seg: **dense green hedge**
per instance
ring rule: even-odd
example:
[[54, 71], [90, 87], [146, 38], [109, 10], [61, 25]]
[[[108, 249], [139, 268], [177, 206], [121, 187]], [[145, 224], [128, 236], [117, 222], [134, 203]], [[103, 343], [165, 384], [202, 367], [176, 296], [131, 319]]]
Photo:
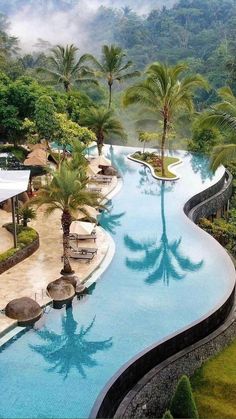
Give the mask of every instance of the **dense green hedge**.
[[[4, 262], [5, 261], [11, 257], [21, 249], [22, 249], [33, 242], [33, 241], [37, 239], [38, 235], [36, 231], [33, 229], [29, 227], [24, 227], [21, 225], [17, 225], [17, 248], [11, 248], [4, 252], [0, 254], [0, 262]], [[5, 226], [6, 229], [13, 234], [13, 224], [11, 223], [6, 225]]]

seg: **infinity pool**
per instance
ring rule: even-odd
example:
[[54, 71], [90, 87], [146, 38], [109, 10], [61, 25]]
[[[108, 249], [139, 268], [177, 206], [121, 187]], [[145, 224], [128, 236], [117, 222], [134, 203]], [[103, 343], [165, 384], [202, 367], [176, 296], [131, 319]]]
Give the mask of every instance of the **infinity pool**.
[[176, 169], [181, 178], [178, 182], [164, 184], [152, 178], [148, 169], [125, 158], [133, 150], [123, 147], [115, 147], [107, 153], [122, 174], [124, 183], [120, 192], [109, 204], [110, 212], [101, 214], [100, 224], [112, 235], [116, 245], [116, 253], [110, 266], [85, 298], [74, 301], [72, 309], [51, 310], [30, 330], [14, 338], [2, 348], [0, 367], [0, 418], [87, 418], [99, 393], [110, 378], [123, 364], [143, 349], [196, 320], [214, 308], [222, 299], [227, 297], [232, 286], [228, 280], [234, 272], [231, 262], [223, 249], [210, 237], [189, 221], [183, 212], [183, 205], [191, 196], [215, 182], [222, 176], [223, 168], [219, 169], [214, 176], [208, 170], [207, 161], [200, 157], [194, 157], [183, 152], [177, 154], [185, 162]]

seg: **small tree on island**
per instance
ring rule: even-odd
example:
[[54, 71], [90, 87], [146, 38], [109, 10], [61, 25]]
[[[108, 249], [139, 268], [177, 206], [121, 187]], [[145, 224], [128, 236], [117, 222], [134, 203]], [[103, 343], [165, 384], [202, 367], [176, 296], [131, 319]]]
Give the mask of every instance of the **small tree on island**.
[[184, 109], [190, 112], [194, 110], [193, 101], [193, 92], [199, 88], [206, 88], [208, 83], [199, 75], [189, 75], [184, 77], [182, 74], [188, 70], [188, 66], [184, 64], [178, 64], [174, 66], [169, 66], [158, 62], [150, 65], [147, 69], [144, 74], [147, 77], [142, 81], [128, 88], [125, 93], [123, 100], [124, 106], [138, 104], [142, 106], [142, 111], [146, 118], [143, 123], [149, 122], [157, 126], [161, 119], [162, 127], [161, 150], [162, 173], [162, 177], [165, 177], [165, 169], [164, 162], [166, 143], [169, 131], [173, 122], [174, 118], [180, 110]]
[[180, 379], [177, 385], [176, 390], [171, 402], [170, 411], [174, 418], [179, 418], [198, 419], [199, 417], [196, 405], [194, 399], [191, 386], [189, 379], [185, 374]]

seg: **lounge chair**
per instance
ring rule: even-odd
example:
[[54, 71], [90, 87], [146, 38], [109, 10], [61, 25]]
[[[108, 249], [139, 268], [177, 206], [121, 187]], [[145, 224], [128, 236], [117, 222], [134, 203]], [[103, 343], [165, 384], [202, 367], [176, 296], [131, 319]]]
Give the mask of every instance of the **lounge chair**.
[[88, 263], [93, 259], [94, 255], [94, 254], [91, 253], [83, 254], [80, 252], [75, 252], [74, 250], [70, 250], [69, 256], [72, 258], [79, 260], [84, 260]]
[[93, 187], [87, 187], [87, 190], [91, 192], [97, 193], [101, 193], [102, 189], [101, 188]]
[[82, 253], [82, 254], [86, 254], [90, 253], [95, 255], [96, 253], [97, 255], [97, 250], [99, 249], [95, 248], [90, 248], [78, 247], [78, 251]]
[[106, 183], [110, 183], [112, 180], [112, 176], [98, 175], [94, 175], [92, 179], [96, 182]]
[[80, 252], [82, 254], [86, 254], [90, 253], [93, 254], [97, 254], [97, 250], [99, 249], [95, 248], [91, 248], [87, 247], [89, 248], [74, 246], [73, 242], [72, 244], [71, 242], [70, 246], [72, 250], [76, 252]]
[[96, 233], [95, 234], [87, 235], [77, 235], [76, 239], [79, 240], [86, 240], [93, 239], [94, 241], [95, 242], [97, 238]]

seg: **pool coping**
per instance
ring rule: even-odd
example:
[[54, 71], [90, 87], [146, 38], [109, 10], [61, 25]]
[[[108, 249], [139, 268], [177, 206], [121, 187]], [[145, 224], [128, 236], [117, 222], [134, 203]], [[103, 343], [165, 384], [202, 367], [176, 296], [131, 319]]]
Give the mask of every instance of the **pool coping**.
[[[103, 231], [106, 236], [108, 241], [108, 245], [107, 250], [99, 264], [95, 267], [93, 271], [86, 276], [81, 282], [86, 285], [86, 288], [89, 288], [95, 283], [99, 280], [102, 274], [108, 267], [112, 261], [114, 256], [116, 247], [113, 239], [110, 234], [106, 231], [100, 226], [98, 227]], [[25, 327], [19, 326], [17, 320], [12, 319], [12, 323], [0, 332], [0, 347], [2, 346], [14, 337], [25, 329]], [[114, 187], [108, 194], [104, 196], [103, 203], [104, 204], [107, 202], [120, 192], [123, 186], [123, 182], [121, 178], [117, 178], [117, 183]], [[52, 304], [52, 300], [50, 300], [40, 306], [43, 309]]]
[[[125, 363], [121, 367], [108, 381], [99, 394], [93, 406], [89, 416], [89, 419], [113, 417], [119, 405], [122, 401], [132, 389], [145, 375], [161, 362], [193, 344], [204, 338], [214, 331], [224, 322], [232, 308], [234, 302], [236, 278], [234, 268], [234, 273], [233, 277], [229, 279], [230, 284], [225, 296], [221, 298], [215, 306], [202, 316], [193, 322], [153, 344], [141, 351]], [[209, 197], [213, 198], [214, 194], [205, 197], [205, 195], [213, 190], [215, 185], [219, 184], [226, 175], [225, 171], [221, 178], [212, 185], [195, 195], [188, 201], [184, 204], [183, 211], [188, 217], [189, 212], [185, 211], [187, 202], [194, 199], [195, 196], [203, 194], [203, 199], [201, 203], [203, 206]], [[161, 354], [161, 345], [166, 346], [167, 350], [168, 343], [174, 346], [173, 354], [170, 348], [170, 354], [158, 362], [154, 362], [151, 358], [158, 359], [158, 349]], [[179, 348], [176, 348], [176, 342], [182, 337], [184, 347], [180, 341]], [[227, 263], [233, 264], [232, 260], [227, 258]], [[191, 332], [194, 338], [188, 341]], [[218, 317], [222, 314], [222, 319]], [[151, 366], [147, 367], [148, 362]], [[209, 323], [212, 319], [212, 325]], [[195, 226], [194, 222], [189, 218]], [[139, 372], [143, 368], [143, 372]], [[216, 318], [214, 321], [214, 315]], [[196, 338], [194, 335], [196, 333]]]
[[[159, 176], [156, 175], [155, 172], [154, 168], [148, 163], [135, 158], [130, 154], [126, 157], [130, 160], [144, 165], [149, 168], [153, 177], [154, 178], [158, 180], [171, 182], [172, 181], [180, 180], [181, 176], [177, 174], [175, 170], [171, 172], [176, 176], [172, 178], [166, 178]], [[168, 166], [168, 170], [172, 170], [173, 167], [182, 165], [183, 164], [183, 160], [182, 159], [178, 157], [178, 161], [170, 164]]]

